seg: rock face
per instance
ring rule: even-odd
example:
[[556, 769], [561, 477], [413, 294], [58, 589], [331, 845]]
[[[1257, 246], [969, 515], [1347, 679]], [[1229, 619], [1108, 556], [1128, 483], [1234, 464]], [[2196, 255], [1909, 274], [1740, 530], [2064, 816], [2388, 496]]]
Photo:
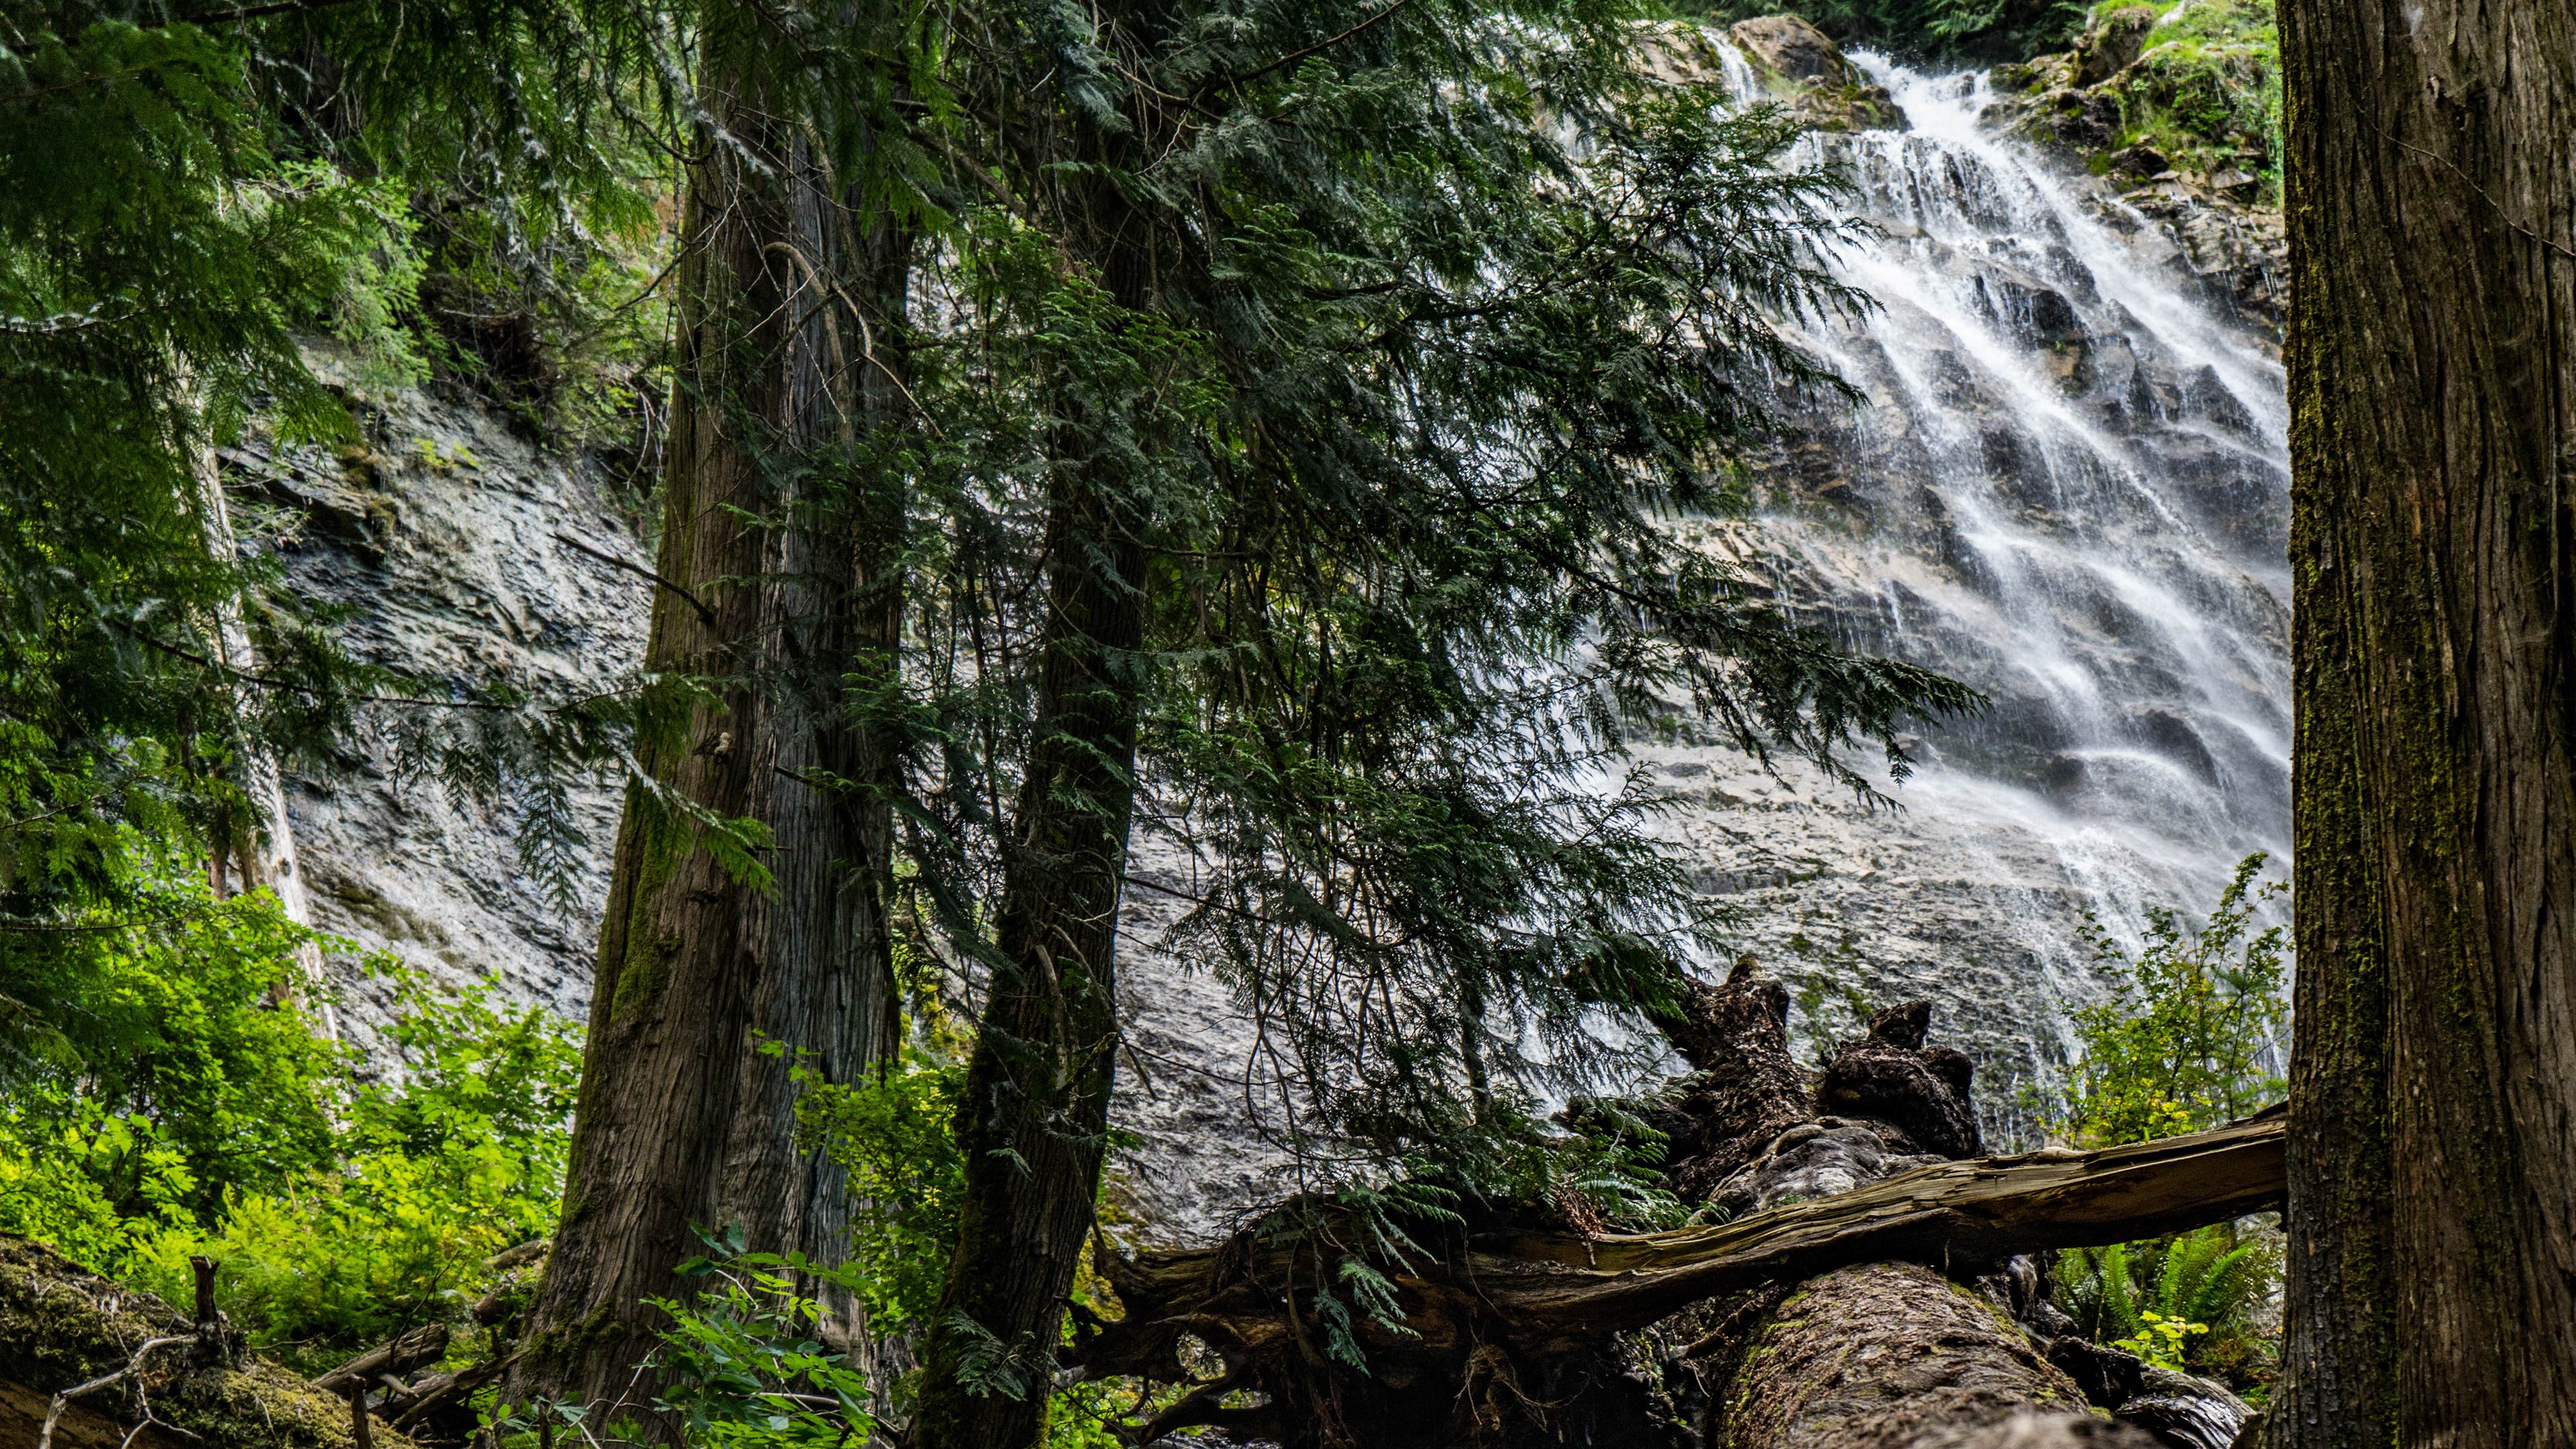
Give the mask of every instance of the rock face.
[[1832, 41], [1808, 21], [1794, 16], [1771, 16], [1742, 21], [1725, 31], [1725, 40], [1746, 58], [1765, 98], [1782, 102], [1797, 116], [1816, 128], [1838, 132], [1904, 127], [1904, 117], [1886, 90], [1850, 64]]
[[[285, 510], [291, 526], [274, 540], [294, 589], [309, 602], [346, 613], [338, 628], [353, 654], [430, 681], [506, 681], [544, 699], [614, 689], [642, 662], [648, 583], [564, 543], [649, 565], [603, 483], [575, 464], [529, 445], [486, 409], [413, 390], [366, 392], [350, 389], [363, 439], [339, 450], [279, 450], [253, 440], [222, 459], [234, 498]], [[486, 982], [500, 998], [586, 1020], [593, 950], [620, 801], [612, 780], [572, 790], [570, 814], [586, 841], [563, 863], [569, 901], [520, 867], [513, 812], [449, 794], [436, 779], [401, 779], [393, 740], [381, 736], [321, 779], [312, 772], [288, 780], [288, 803], [319, 925], [442, 983]], [[383, 1064], [394, 984], [346, 957], [333, 960], [333, 1007], [347, 1036]]]
[[2270, 130], [2247, 97], [2279, 84], [2268, 48], [2270, 13], [2229, 0], [2207, 0], [2160, 18], [2154, 6], [2127, 6], [2103, 12], [2069, 52], [1994, 69], [1982, 120], [2124, 187], [2120, 200], [2159, 228], [2174, 244], [2168, 263], [2191, 275], [2214, 306], [2277, 327], [2286, 320], [2285, 245], [2277, 204], [2260, 177], [2272, 163]]
[[[1971, 1126], [1986, 1143], [2012, 1146], [2021, 1096], [2064, 1053], [2064, 1009], [2098, 995], [2083, 913], [2134, 937], [2147, 904], [2204, 908], [2238, 856], [2287, 845], [2286, 413], [2262, 305], [2214, 311], [2212, 298], [2254, 296], [2278, 270], [2260, 216], [2195, 200], [2207, 188], [2168, 180], [2123, 193], [2049, 163], [1981, 119], [1998, 98], [1975, 76], [1928, 77], [1835, 53], [1803, 22], [1760, 23], [1723, 37], [1693, 25], [1654, 27], [1647, 51], [1677, 79], [1724, 76], [1744, 99], [1885, 87], [1892, 129], [1817, 130], [1791, 158], [1848, 166], [1855, 214], [1878, 228], [1825, 257], [1877, 310], [1802, 323], [1800, 338], [1867, 398], [1781, 397], [1791, 428], [1750, 464], [1757, 506], [1747, 517], [1676, 520], [1677, 534], [1763, 580], [1799, 622], [1967, 680], [1995, 702], [1984, 717], [1917, 724], [1895, 761], [1860, 759], [1903, 808], [1832, 792], [1796, 761], [1771, 772], [1682, 729], [1635, 746], [1666, 792], [1661, 831], [1778, 984], [1740, 1028], [1775, 1031], [1803, 1064], [1820, 1068], [1869, 1031], [1876, 1002], [1930, 1000], [1949, 1046], [1977, 1062]], [[610, 489], [473, 407], [407, 392], [368, 401], [366, 445], [337, 456], [245, 448], [228, 462], [235, 494], [301, 517], [279, 545], [297, 588], [350, 611], [344, 627], [363, 653], [427, 676], [502, 673], [548, 691], [608, 688], [640, 660], [648, 583], [562, 542], [648, 563]], [[488, 980], [507, 998], [586, 1016], [591, 951], [619, 802], [611, 781], [572, 797], [589, 842], [569, 863], [578, 888], [568, 908], [519, 871], [510, 820], [394, 775], [382, 748], [331, 782], [295, 781], [290, 803], [323, 925], [445, 981]], [[1297, 1163], [1273, 1144], [1291, 1106], [1221, 982], [1159, 943], [1192, 894], [1187, 861], [1140, 834], [1122, 925], [1119, 1127], [1138, 1140], [1118, 1153], [1111, 1191], [1142, 1234], [1160, 1242], [1214, 1240], [1240, 1211], [1300, 1186]], [[383, 1059], [388, 985], [338, 966], [337, 1005], [351, 1036]], [[1714, 1188], [1792, 1124], [1748, 1128]], [[1927, 1150], [1906, 1126], [1907, 1148], [1832, 1136], [1852, 1160]], [[1724, 1087], [1760, 1098], [1778, 1083]]]

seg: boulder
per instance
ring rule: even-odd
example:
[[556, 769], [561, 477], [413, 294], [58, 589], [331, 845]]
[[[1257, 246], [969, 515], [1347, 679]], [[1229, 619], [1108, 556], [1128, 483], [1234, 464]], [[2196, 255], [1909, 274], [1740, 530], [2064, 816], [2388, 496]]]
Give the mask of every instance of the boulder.
[[1873, 83], [1847, 60], [1831, 39], [1805, 19], [1784, 15], [1748, 19], [1729, 28], [1725, 36], [1748, 60], [1769, 94], [1814, 129], [1840, 131], [1903, 128], [1907, 122], [1886, 89]]

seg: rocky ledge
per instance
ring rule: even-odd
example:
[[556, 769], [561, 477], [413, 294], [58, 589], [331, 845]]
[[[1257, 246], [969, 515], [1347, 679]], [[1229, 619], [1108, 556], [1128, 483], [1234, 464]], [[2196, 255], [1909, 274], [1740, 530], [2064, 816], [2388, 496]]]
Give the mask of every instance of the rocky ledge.
[[[1994, 68], [1989, 79], [1997, 98], [1983, 119], [2101, 177], [2120, 202], [2157, 225], [2173, 244], [2172, 263], [2196, 279], [2213, 303], [2252, 322], [2279, 327], [2286, 318], [2285, 248], [2274, 154], [2278, 85], [2277, 43], [2268, 9], [2234, 0], [2197, 0], [2168, 8], [2136, 3], [2101, 13], [2068, 51]], [[2115, 207], [2104, 207], [2103, 219], [2117, 224]]]

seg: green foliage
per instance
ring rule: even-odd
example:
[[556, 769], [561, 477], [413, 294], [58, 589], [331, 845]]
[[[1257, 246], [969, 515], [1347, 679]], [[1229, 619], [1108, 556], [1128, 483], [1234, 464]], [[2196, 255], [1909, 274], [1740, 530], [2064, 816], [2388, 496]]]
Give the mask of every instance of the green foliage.
[[843, 1445], [877, 1429], [869, 1410], [872, 1390], [864, 1374], [813, 1337], [823, 1317], [820, 1302], [807, 1295], [827, 1284], [849, 1291], [857, 1278], [851, 1267], [820, 1267], [801, 1256], [745, 1252], [736, 1233], [722, 1240], [708, 1240], [715, 1253], [683, 1261], [676, 1272], [696, 1285], [686, 1300], [654, 1300], [672, 1316], [674, 1327], [662, 1334], [665, 1389], [655, 1408], [679, 1412], [691, 1446], [796, 1449]]
[[2208, 173], [2239, 167], [2263, 180], [2267, 194], [2278, 197], [2281, 161], [2282, 81], [2278, 30], [2270, 0], [2195, 0], [2168, 6], [2146, 38], [2146, 49], [2114, 87], [2123, 115], [2121, 143], [2150, 142], [2178, 169]]
[[259, 1341], [293, 1362], [318, 1366], [431, 1319], [456, 1317], [491, 1277], [481, 1262], [504, 1248], [552, 1232], [561, 1192], [579, 1058], [578, 1031], [540, 1008], [497, 1010], [481, 987], [447, 994], [409, 977], [400, 981], [394, 1037], [408, 1066], [400, 1079], [352, 1088], [317, 1082], [339, 1124], [332, 1157], [272, 1191], [232, 1190], [216, 1230], [201, 1237], [165, 1234], [136, 1256], [129, 1274], [164, 1293], [184, 1292], [190, 1252], [219, 1260], [222, 1301]]
[[2142, 1329], [2138, 1336], [2114, 1341], [2110, 1346], [2130, 1352], [2145, 1361], [2170, 1370], [2180, 1371], [2184, 1365], [2184, 1350], [2192, 1335], [2208, 1333], [2209, 1326], [2201, 1322], [2167, 1318], [2150, 1310], [2141, 1313]]
[[2255, 1320], [2281, 1279], [2281, 1250], [2275, 1234], [2224, 1223], [2152, 1242], [2065, 1251], [2057, 1259], [2057, 1301], [2085, 1337], [2123, 1349], [2168, 1368], [2221, 1377], [2243, 1393], [2259, 1398], [2269, 1382], [2277, 1350]]
[[1899, 58], [1939, 63], [2012, 61], [2065, 46], [2085, 25], [2090, 7], [2081, 0], [1791, 0], [1787, 3], [1768, 3], [1764, 0], [1679, 0], [1675, 9], [1728, 24], [1759, 16], [1790, 14], [1804, 18], [1846, 46], [1874, 48]]
[[[2280, 1100], [2288, 1010], [2282, 994], [2289, 962], [2283, 927], [2251, 928], [2262, 904], [2289, 889], [2283, 880], [2256, 884], [2267, 858], [2259, 853], [2241, 861], [2204, 926], [2187, 931], [2171, 911], [2150, 910], [2146, 943], [2133, 959], [2098, 923], [2087, 921], [2098, 965], [2115, 985], [2113, 1000], [2075, 1013], [2083, 1051], [2064, 1096], [2041, 1107], [2055, 1134], [2104, 1145], [2147, 1140], [2214, 1127]], [[2224, 1377], [2240, 1391], [2259, 1398], [2269, 1381], [2276, 1347], [2253, 1321], [2258, 1307], [2276, 1291], [2282, 1269], [2277, 1242], [2266, 1234], [2220, 1225], [2153, 1242], [2074, 1250], [2058, 1256], [2059, 1301], [2086, 1336], [2169, 1366]]]
[[938, 1303], [948, 1258], [954, 1249], [956, 1218], [962, 1186], [962, 1161], [953, 1135], [965, 1076], [962, 1062], [909, 1045], [898, 1062], [850, 1083], [829, 1083], [800, 1070], [799, 1121], [808, 1144], [824, 1148], [848, 1173], [848, 1191], [865, 1207], [854, 1216], [850, 1286], [880, 1332], [899, 1332], [927, 1323]]
[[2265, 903], [2289, 889], [2285, 880], [2255, 884], [2267, 858], [2259, 852], [2240, 863], [2205, 924], [2188, 932], [2170, 909], [2150, 907], [2145, 946], [2134, 958], [2089, 915], [2085, 928], [2098, 969], [2113, 986], [2112, 999], [2074, 1013], [2081, 1053], [2062, 1099], [2051, 1106], [2055, 1130], [2081, 1140], [2109, 1146], [2202, 1130], [2276, 1102], [2285, 1090], [2288, 946], [2282, 925], [2252, 930], [2253, 919]]
[[[293, 925], [266, 893], [215, 902], [203, 881], [177, 876], [129, 832], [101, 845], [103, 857], [135, 863], [139, 874], [125, 901], [142, 919], [100, 908], [60, 923], [0, 931], [0, 1000], [10, 1017], [0, 1064], [0, 1151], [28, 1193], [0, 1198], [0, 1224], [80, 1252], [112, 1256], [135, 1223], [198, 1226], [214, 1222], [227, 1189], [277, 1190], [331, 1155], [333, 1104], [323, 1087], [342, 1067], [341, 1057], [296, 1011], [271, 1008], [270, 992], [300, 984], [299, 948], [336, 943]], [[38, 1212], [42, 1198], [82, 1205], [78, 1220]]]
[[270, 988], [298, 980], [300, 948], [349, 949], [289, 923], [266, 893], [214, 903], [201, 883], [161, 879], [151, 888], [164, 922], [49, 934], [40, 972], [20, 954], [0, 955], [0, 964], [34, 980], [11, 980], [22, 1006], [61, 1013], [61, 1023], [17, 1060], [0, 1112], [0, 1231], [28, 1235], [178, 1303], [192, 1297], [191, 1253], [218, 1259], [220, 1301], [264, 1350], [313, 1369], [430, 1318], [454, 1317], [486, 1278], [482, 1259], [552, 1227], [579, 1048], [572, 1030], [539, 1010], [501, 1013], [478, 991], [443, 997], [411, 979], [400, 984], [395, 1039], [411, 1066], [400, 1080], [353, 1086], [347, 1058], [295, 1006], [271, 1004]]
[[[912, 387], [944, 440], [914, 484], [915, 671], [865, 712], [902, 750], [906, 842], [953, 946], [1009, 976], [976, 905], [1001, 898], [1024, 810], [1125, 810], [1123, 802], [1029, 789], [1021, 774], [1049, 727], [1039, 696], [1048, 614], [1014, 605], [1046, 585], [1036, 567], [1068, 557], [1143, 595], [1145, 637], [1104, 657], [1159, 801], [1144, 817], [1205, 866], [1175, 940], [1198, 951], [1283, 1043], [1311, 1111], [1289, 1145], [1328, 1155], [1355, 1145], [1378, 1170], [1485, 1127], [1476, 1103], [1510, 1082], [1580, 1087], [1607, 1062], [1586, 1012], [1666, 1002], [1677, 956], [1709, 932], [1690, 882], [1654, 845], [1647, 782], [1617, 787], [1628, 729], [1656, 721], [1757, 752], [1790, 751], [1865, 789], [1841, 755], [1909, 709], [1967, 709], [1975, 696], [1923, 672], [1850, 656], [1775, 611], [1768, 585], [1671, 541], [1667, 517], [1746, 505], [1727, 454], [1762, 425], [1770, 386], [1832, 384], [1771, 330], [1773, 316], [1864, 304], [1812, 266], [1834, 178], [1775, 166], [1795, 132], [1775, 117], [1713, 114], [1705, 92], [1654, 93], [1627, 73], [1630, 9], [1587, 3], [1406, 8], [1295, 70], [1233, 87], [1331, 18], [1277, 5], [1185, 25], [1168, 50], [1128, 55], [1129, 39], [1067, 37], [1098, 75], [1062, 98], [1066, 122], [1133, 105], [1140, 153], [1168, 159], [1118, 174], [1119, 197], [1172, 239], [1150, 298], [1114, 298], [1029, 219], [1072, 204], [1045, 175], [1026, 177], [1027, 209], [958, 208], [972, 241], [938, 283], [977, 307], [972, 346], [924, 353]], [[1097, 471], [1116, 522], [1082, 522], [1026, 481]], [[1223, 123], [1110, 85], [1144, 65], [1158, 94], [1198, 94]], [[1583, 136], [1581, 160], [1532, 116], [1543, 109]], [[1050, 521], [1088, 531], [1084, 545], [1045, 542]], [[1059, 235], [1092, 236], [1078, 211], [1059, 213]], [[1548, 1050], [1524, 1053], [1523, 1021]]]

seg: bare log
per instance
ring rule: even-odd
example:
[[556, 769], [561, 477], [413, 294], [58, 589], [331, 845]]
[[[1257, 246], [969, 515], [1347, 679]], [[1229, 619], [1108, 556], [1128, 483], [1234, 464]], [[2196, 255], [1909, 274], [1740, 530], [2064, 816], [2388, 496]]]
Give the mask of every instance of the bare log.
[[387, 1374], [399, 1376], [436, 1361], [446, 1353], [450, 1336], [449, 1325], [441, 1322], [415, 1328], [354, 1358], [310, 1382], [315, 1389], [330, 1393], [345, 1393], [350, 1384], [368, 1382]]
[[[1534, 1347], [1568, 1335], [1595, 1336], [1642, 1327], [1696, 1302], [1767, 1283], [1802, 1279], [1857, 1263], [1894, 1259], [1943, 1266], [1953, 1273], [1986, 1271], [2019, 1252], [2132, 1241], [2278, 1208], [2284, 1188], [2284, 1122], [2276, 1114], [2208, 1132], [2089, 1153], [2060, 1149], [1926, 1166], [1826, 1200], [1773, 1209], [1716, 1227], [1592, 1238], [1568, 1231], [1475, 1238], [1459, 1260], [1394, 1271], [1412, 1329], [1427, 1343], [1454, 1342], [1462, 1321], [1471, 1319]], [[1129, 1318], [1108, 1325], [1078, 1356], [1097, 1374], [1160, 1369], [1183, 1330], [1255, 1348], [1293, 1333], [1273, 1285], [1312, 1279], [1313, 1247], [1301, 1242], [1244, 1254], [1239, 1246], [1148, 1254], [1112, 1269]]]

